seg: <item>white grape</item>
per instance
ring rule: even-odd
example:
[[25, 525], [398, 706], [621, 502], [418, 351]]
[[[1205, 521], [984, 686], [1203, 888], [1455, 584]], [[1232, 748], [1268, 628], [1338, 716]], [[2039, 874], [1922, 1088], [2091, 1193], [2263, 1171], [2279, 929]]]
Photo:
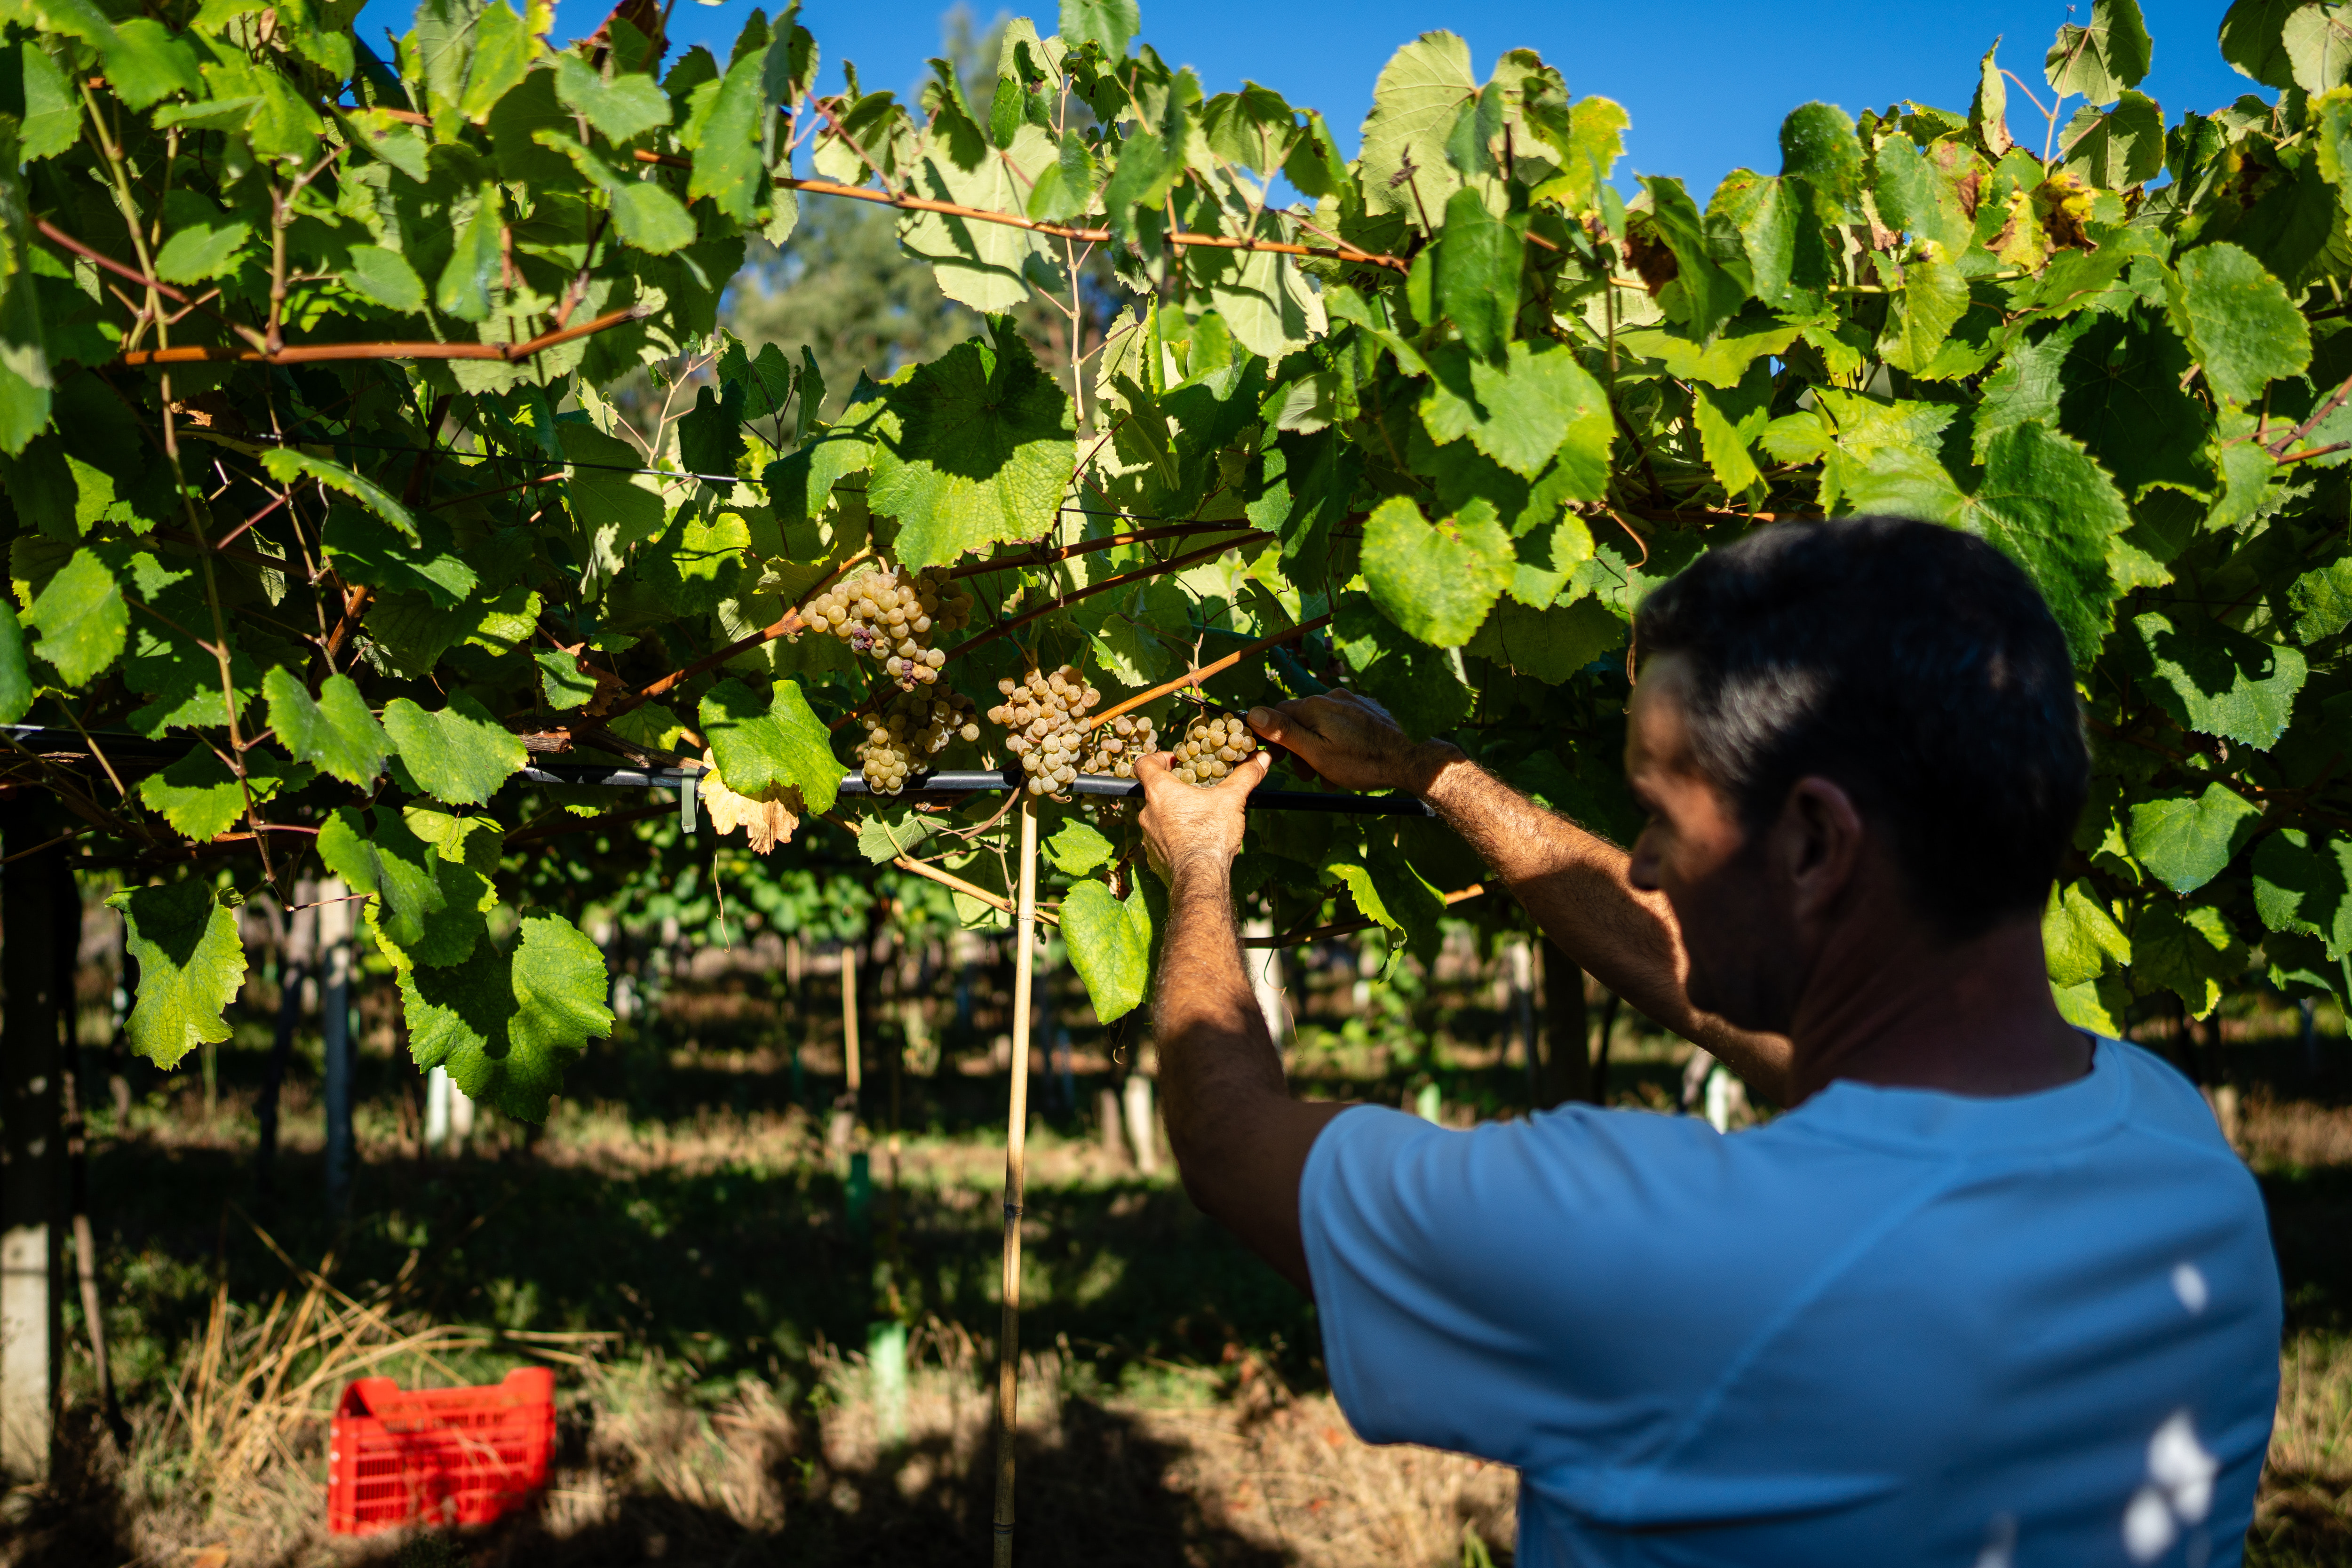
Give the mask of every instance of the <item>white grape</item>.
[[1183, 739], [1172, 750], [1172, 771], [1181, 780], [1202, 785], [1213, 785], [1230, 773], [1234, 766], [1252, 756], [1257, 749], [1257, 739], [1239, 715], [1212, 715], [1197, 718], [1188, 726]]
[[946, 659], [945, 651], [930, 645], [935, 633], [961, 628], [969, 622], [975, 605], [971, 595], [956, 585], [945, 567], [911, 574], [898, 566], [887, 566], [858, 575], [817, 595], [803, 611], [803, 623], [813, 631], [838, 637], [856, 654], [873, 658], [905, 691], [936, 684]]
[[950, 690], [939, 696], [901, 694], [868, 724], [866, 739], [856, 749], [868, 791], [879, 795], [901, 794], [909, 777], [957, 740], [978, 739], [972, 701]]

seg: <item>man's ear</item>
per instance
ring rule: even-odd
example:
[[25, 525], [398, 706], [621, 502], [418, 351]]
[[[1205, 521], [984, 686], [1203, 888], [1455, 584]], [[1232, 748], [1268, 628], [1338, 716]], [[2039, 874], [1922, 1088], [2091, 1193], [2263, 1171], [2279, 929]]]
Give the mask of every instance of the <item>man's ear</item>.
[[1847, 792], [1833, 780], [1807, 775], [1791, 787], [1775, 832], [1775, 858], [1794, 899], [1791, 912], [1801, 921], [1822, 918], [1838, 906], [1856, 881], [1867, 849], [1868, 826]]

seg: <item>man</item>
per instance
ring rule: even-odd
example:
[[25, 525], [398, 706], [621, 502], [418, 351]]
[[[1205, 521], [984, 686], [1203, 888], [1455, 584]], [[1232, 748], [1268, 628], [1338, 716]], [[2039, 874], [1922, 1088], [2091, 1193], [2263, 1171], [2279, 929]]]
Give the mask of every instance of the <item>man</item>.
[[1411, 788], [1471, 842], [1559, 947], [1641, 1011], [1716, 1053], [1788, 1113], [1726, 1138], [1696, 1120], [1573, 1107], [1460, 1133], [1383, 1108], [1294, 1101], [1244, 974], [1234, 931], [1228, 870], [1266, 753], [1204, 791], [1145, 761], [1145, 832], [1172, 891], [1156, 1022], [1169, 1133], [1192, 1198], [1316, 1299], [1333, 1391], [1362, 1436], [1461, 1449], [1521, 1470], [1521, 1564], [1952, 1564], [1956, 1567], [2238, 1563], [2273, 1415], [2282, 1300], [2258, 1191], [2192, 1089], [2148, 1053], [2070, 1027], [2052, 1003], [2039, 921], [2088, 784], [2069, 650], [2028, 577], [1993, 549], [1955, 530], [1873, 519], [1769, 528], [1710, 554], [1654, 594], [1639, 613], [1625, 768], [1649, 821], [1630, 856], [1525, 800], [1447, 746], [1412, 743], [1375, 706], [1340, 693], [1253, 712], [1257, 731], [1341, 789]]

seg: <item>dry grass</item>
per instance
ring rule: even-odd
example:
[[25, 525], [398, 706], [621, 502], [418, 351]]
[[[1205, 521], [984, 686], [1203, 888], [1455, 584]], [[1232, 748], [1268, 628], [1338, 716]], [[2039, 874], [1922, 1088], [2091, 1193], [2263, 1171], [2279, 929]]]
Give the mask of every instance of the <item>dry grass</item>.
[[[1377, 1563], [1451, 1567], [1465, 1561], [1465, 1531], [1479, 1538], [1475, 1551], [1507, 1553], [1517, 1486], [1508, 1470], [1425, 1449], [1370, 1447], [1355, 1439], [1328, 1395], [1295, 1396], [1249, 1361], [1228, 1376], [1175, 1370], [1156, 1395], [1106, 1396], [1087, 1387], [1081, 1363], [1058, 1349], [1024, 1357], [1021, 1531], [1024, 1562], [1287, 1563], [1319, 1568]], [[950, 1327], [917, 1332], [895, 1437], [863, 1356], [824, 1350], [814, 1359], [827, 1396], [814, 1419], [786, 1409], [764, 1384], [751, 1384], [720, 1410], [699, 1414], [678, 1401], [650, 1365], [593, 1372], [581, 1392], [596, 1414], [593, 1433], [559, 1478], [520, 1558], [572, 1563], [727, 1559], [754, 1542], [855, 1562], [888, 1542], [894, 1562], [958, 1561], [986, 1537], [994, 1457], [992, 1412], [979, 1349]]]
[[2260, 1170], [2352, 1165], [2352, 1110], [2301, 1100], [2281, 1100], [2264, 1091], [2247, 1095], [2241, 1104], [2238, 1143], [2251, 1163]]
[[[821, 1341], [772, 1380], [744, 1376], [719, 1398], [688, 1369], [650, 1353], [600, 1357], [596, 1336], [507, 1335], [429, 1320], [414, 1306], [415, 1262], [378, 1288], [340, 1289], [331, 1258], [306, 1268], [282, 1254], [285, 1285], [264, 1300], [215, 1296], [161, 1395], [131, 1414], [132, 1439], [120, 1451], [78, 1410], [79, 1467], [0, 1539], [0, 1568], [53, 1563], [281, 1568], [640, 1564], [970, 1563], [988, 1535], [994, 1451], [987, 1349], [952, 1324], [930, 1319], [913, 1334], [903, 1406], [893, 1416], [862, 1353]], [[1516, 1477], [1454, 1455], [1360, 1444], [1328, 1394], [1292, 1392], [1255, 1352], [1236, 1343], [1222, 1366], [1156, 1363], [1108, 1387], [1081, 1342], [1058, 1342], [1024, 1356], [1020, 1534], [1024, 1563], [1421, 1568], [1509, 1560]], [[562, 1363], [559, 1453], [550, 1492], [538, 1513], [452, 1542], [390, 1537], [339, 1543], [322, 1534], [326, 1418], [346, 1382], [384, 1372], [413, 1386], [494, 1381], [519, 1353]], [[2352, 1561], [2352, 1337], [2305, 1330], [2284, 1354], [2277, 1430], [2247, 1562], [2255, 1568], [2338, 1568]], [[614, 1107], [568, 1106], [533, 1152], [541, 1165], [610, 1173], [793, 1166], [823, 1158], [821, 1128], [800, 1113], [714, 1111], [663, 1126], [635, 1125]], [[2251, 1094], [2242, 1110], [2242, 1146], [2260, 1171], [2335, 1173], [2352, 1167], [2352, 1111]], [[980, 1142], [908, 1139], [907, 1181], [983, 1205], [1001, 1152]], [[1074, 1182], [1111, 1169], [1089, 1141], [1043, 1139], [1039, 1166]]]
[[2280, 1404], [2255, 1526], [2250, 1537], [2249, 1563], [2270, 1568], [2315, 1568], [2352, 1561], [2352, 1341], [2313, 1334], [2297, 1335], [2283, 1358]]

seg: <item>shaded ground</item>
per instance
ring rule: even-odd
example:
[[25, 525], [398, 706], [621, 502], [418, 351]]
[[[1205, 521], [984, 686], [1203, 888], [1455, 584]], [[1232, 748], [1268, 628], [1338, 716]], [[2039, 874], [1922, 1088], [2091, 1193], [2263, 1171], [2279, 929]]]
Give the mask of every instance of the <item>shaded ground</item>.
[[[987, 1534], [992, 1493], [988, 1377], [996, 1324], [1001, 1079], [952, 1072], [903, 1081], [896, 1203], [887, 1131], [866, 1144], [874, 1189], [861, 1209], [822, 1115], [838, 1085], [749, 1052], [672, 1043], [602, 1063], [606, 1100], [567, 1100], [541, 1136], [488, 1131], [462, 1158], [423, 1158], [406, 1079], [375, 1061], [352, 1224], [331, 1225], [319, 1201], [316, 1111], [297, 1093], [274, 1198], [256, 1194], [249, 1167], [251, 1052], [225, 1053], [210, 1119], [192, 1088], [103, 1128], [92, 1170], [114, 1364], [137, 1435], [125, 1456], [100, 1434], [77, 1321], [69, 1468], [50, 1493], [10, 1498], [0, 1552], [7, 1563], [968, 1563]], [[1089, 1121], [1098, 1082], [1079, 1073], [1068, 1096], [1045, 1079], [1024, 1230], [1024, 1391], [1019, 1562], [1165, 1564], [1507, 1562], [1514, 1479], [1462, 1458], [1357, 1444], [1324, 1392], [1312, 1308], [1191, 1209], [1171, 1182], [1101, 1146]], [[2352, 1070], [2315, 1077], [2293, 1041], [2231, 1047], [2226, 1072], [2242, 1089], [2242, 1140], [2269, 1197], [2291, 1311], [2279, 1437], [2249, 1561], [2271, 1568], [2352, 1563]], [[361, 1356], [396, 1352], [384, 1368], [405, 1382], [489, 1381], [527, 1359], [556, 1360], [562, 1389], [559, 1473], [541, 1512], [455, 1542], [428, 1537], [332, 1546], [319, 1533], [324, 1409]], [[915, 1324], [900, 1437], [865, 1352], [870, 1325], [894, 1314]], [[1455, 1062], [1431, 1072], [1460, 1115], [1509, 1101], [1514, 1068]], [[1678, 1079], [1673, 1056], [1627, 1038], [1615, 1083], [1621, 1100], [1656, 1104]], [[1364, 1089], [1393, 1101], [1412, 1082], [1400, 1074]], [[868, 1108], [887, 1122], [887, 1084], [868, 1086]], [[328, 1283], [294, 1270], [333, 1255]], [[502, 1331], [452, 1340], [451, 1323]]]

